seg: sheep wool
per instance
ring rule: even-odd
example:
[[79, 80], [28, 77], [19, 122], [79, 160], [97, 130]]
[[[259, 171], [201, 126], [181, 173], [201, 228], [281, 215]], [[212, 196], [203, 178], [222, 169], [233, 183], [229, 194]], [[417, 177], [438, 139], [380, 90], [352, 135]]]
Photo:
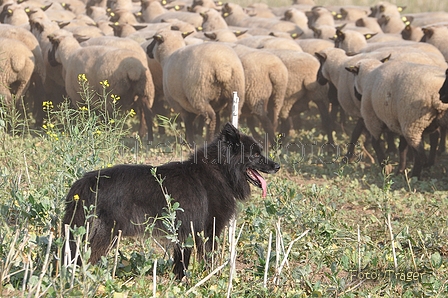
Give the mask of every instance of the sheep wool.
[[[56, 66], [62, 63], [66, 91], [74, 106], [82, 105], [83, 101], [79, 93], [79, 83], [78, 78], [79, 74], [85, 74], [91, 87], [101, 95], [103, 86], [99, 83], [107, 80], [111, 89], [112, 94], [120, 97], [118, 103], [124, 110], [129, 109], [136, 104], [138, 108], [142, 109], [145, 120], [148, 127], [148, 131], [152, 129], [152, 124], [151, 109], [154, 98], [154, 87], [147, 63], [143, 63], [141, 57], [137, 51], [106, 46], [94, 46], [82, 47], [70, 32], [62, 30], [49, 36], [52, 46], [48, 58], [52, 66]], [[107, 109], [110, 111], [112, 107], [112, 98], [108, 103]]]
[[[33, 54], [29, 48], [23, 43], [17, 40], [6, 38], [0, 38], [0, 54], [1, 52], [0, 67], [1, 72], [0, 81], [0, 95], [4, 95], [6, 104], [12, 104], [13, 94], [16, 99], [20, 99], [28, 87], [32, 75], [35, 67], [35, 59]], [[21, 100], [17, 100], [16, 103], [19, 104]]]
[[[355, 87], [362, 96], [361, 105], [361, 113], [366, 127], [374, 139], [378, 140], [385, 125], [391, 131], [403, 137], [409, 146], [413, 148], [416, 153], [412, 176], [419, 176], [425, 159], [422, 137], [423, 132], [436, 120], [442, 116], [448, 108], [448, 104], [441, 101], [439, 91], [445, 82], [445, 69], [437, 66], [398, 61], [391, 61], [383, 63], [375, 59], [365, 59], [358, 62], [355, 67]], [[381, 156], [377, 150], [374, 145], [377, 155]], [[384, 161], [379, 159], [380, 164]]]
[[215, 43], [205, 43], [186, 46], [184, 38], [187, 35], [176, 31], [161, 30], [155, 35], [153, 41], [147, 48], [148, 55], [155, 58], [161, 65], [163, 70], [163, 86], [165, 96], [175, 111], [180, 112], [185, 124], [188, 142], [193, 143], [194, 135], [192, 124], [196, 115], [202, 115], [208, 124], [207, 139], [211, 140], [214, 136], [219, 111], [227, 108], [227, 114], [229, 118], [233, 97], [233, 92], [237, 92], [240, 99], [239, 111], [244, 103], [245, 87], [244, 69], [241, 62], [234, 50], [225, 44]]

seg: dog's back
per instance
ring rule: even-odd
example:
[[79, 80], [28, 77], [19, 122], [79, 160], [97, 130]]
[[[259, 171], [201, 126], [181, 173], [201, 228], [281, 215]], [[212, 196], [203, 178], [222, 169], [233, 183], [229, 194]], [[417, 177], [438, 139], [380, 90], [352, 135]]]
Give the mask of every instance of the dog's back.
[[[279, 165], [261, 155], [259, 146], [250, 136], [242, 135], [234, 128], [225, 126], [231, 131], [221, 133], [218, 138], [205, 148], [201, 148], [185, 162], [173, 162], [157, 167], [155, 174], [163, 180], [162, 186], [174, 201], [178, 202], [183, 211], [177, 211], [176, 218], [181, 224], [177, 235], [182, 244], [191, 232], [190, 221], [196, 232], [204, 231], [205, 237], [213, 237], [213, 230], [218, 236], [236, 210], [236, 199], [242, 200], [250, 196], [250, 187], [247, 181], [254, 180], [264, 180], [255, 170], [272, 173], [279, 169]], [[121, 230], [123, 236], [135, 236], [145, 231], [145, 224], [153, 223], [156, 218], [162, 216], [167, 202], [161, 187], [153, 175], [153, 167], [146, 165], [119, 165], [113, 167], [87, 173], [79, 180], [74, 183], [67, 196], [66, 213], [63, 222], [72, 226], [83, 226], [86, 222], [86, 210], [89, 215], [88, 220], [91, 225], [89, 240], [92, 252], [90, 262], [95, 263], [105, 254], [112, 238]], [[174, 255], [175, 261], [174, 271], [178, 277], [182, 277], [187, 266], [191, 251], [187, 248], [182, 255], [180, 247], [175, 247]], [[160, 220], [155, 220], [155, 230], [165, 230]], [[197, 248], [202, 249], [201, 239], [195, 237]], [[257, 151], [253, 159], [247, 158], [252, 150]], [[265, 189], [265, 183], [255, 181], [256, 185]], [[247, 172], [256, 173], [251, 175], [254, 179], [248, 178]], [[210, 240], [205, 244], [210, 246]], [[75, 248], [72, 240], [72, 248]]]

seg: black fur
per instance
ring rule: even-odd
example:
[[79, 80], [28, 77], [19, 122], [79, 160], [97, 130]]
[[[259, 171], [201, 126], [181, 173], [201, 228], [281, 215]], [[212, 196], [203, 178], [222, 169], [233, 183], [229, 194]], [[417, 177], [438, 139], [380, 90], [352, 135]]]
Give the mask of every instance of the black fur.
[[[224, 127], [218, 137], [207, 146], [199, 149], [186, 162], [173, 162], [157, 167], [157, 175], [164, 179], [163, 184], [167, 191], [185, 212], [177, 212], [177, 219], [182, 222], [179, 231], [179, 239], [182, 243], [191, 232], [190, 223], [192, 221], [195, 232], [203, 231], [206, 238], [213, 239], [213, 221], [215, 217], [215, 231], [218, 236], [235, 212], [236, 200], [246, 200], [250, 195], [250, 187], [248, 181], [261, 188], [260, 183], [247, 175], [247, 169], [257, 170], [266, 173], [276, 173], [280, 168], [279, 164], [261, 155], [262, 148], [252, 137], [242, 134], [228, 122]], [[89, 262], [95, 263], [106, 253], [112, 238], [122, 229], [122, 236], [135, 236], [143, 233], [145, 226], [137, 223], [143, 223], [162, 215], [166, 202], [160, 187], [151, 173], [152, 165], [118, 165], [113, 167], [87, 173], [80, 179], [74, 183], [66, 198], [66, 211], [63, 222], [72, 226], [84, 226], [86, 222], [84, 206], [97, 215], [87, 218], [91, 225], [89, 240], [92, 252]], [[174, 272], [178, 278], [183, 278], [185, 270], [188, 266], [191, 250], [186, 248], [182, 259], [181, 248], [178, 246], [174, 248]], [[203, 253], [201, 239], [195, 237], [199, 253]], [[161, 222], [156, 220], [156, 229], [163, 229]], [[211, 240], [205, 244], [207, 250], [211, 250]], [[72, 252], [75, 251], [75, 243], [71, 240]], [[73, 200], [79, 197], [78, 201]]]

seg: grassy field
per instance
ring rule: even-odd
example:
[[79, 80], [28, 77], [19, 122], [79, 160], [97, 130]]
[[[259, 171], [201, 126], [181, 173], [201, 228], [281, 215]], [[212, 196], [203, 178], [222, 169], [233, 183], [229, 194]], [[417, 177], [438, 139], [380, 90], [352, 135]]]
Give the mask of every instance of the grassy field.
[[[0, 113], [0, 297], [80, 297], [180, 297], [224, 297], [229, 293], [234, 297], [444, 297], [448, 294], [448, 244], [448, 200], [447, 153], [441, 156], [436, 166], [425, 171], [421, 181], [403, 176], [383, 176], [379, 167], [358, 147], [359, 161], [347, 165], [340, 163], [348, 137], [339, 130], [335, 134], [337, 149], [328, 151], [315, 108], [303, 115], [303, 126], [282, 142], [282, 146], [267, 153], [283, 165], [278, 175], [268, 175], [268, 196], [263, 200], [259, 190], [254, 189], [250, 200], [239, 205], [236, 227], [238, 238], [234, 245], [228, 246], [227, 232], [214, 240], [218, 249], [209, 256], [209, 262], [197, 258], [190, 266], [187, 278], [179, 283], [171, 272], [170, 248], [158, 245], [150, 236], [140, 239], [125, 239], [95, 266], [87, 264], [80, 267], [64, 263], [64, 228], [61, 224], [65, 196], [72, 183], [87, 171], [120, 163], [147, 163], [158, 165], [170, 160], [179, 160], [188, 156], [189, 150], [179, 142], [183, 130], [172, 118], [158, 119], [157, 123], [166, 127], [166, 135], [158, 135], [152, 144], [140, 141], [130, 129], [136, 124], [133, 111], [105, 115], [94, 113], [95, 107], [89, 104], [77, 111], [64, 106], [60, 109], [47, 102], [43, 106], [47, 116], [42, 130], [32, 130], [31, 121], [19, 116], [17, 111], [2, 107]], [[79, 256], [87, 260], [90, 250], [82, 243]], [[230, 251], [236, 254], [234, 266], [229, 265]], [[87, 82], [79, 82], [85, 93], [89, 90]], [[79, 240], [86, 231], [78, 228]], [[346, 130], [351, 131], [353, 123], [349, 122]], [[102, 99], [110, 95], [105, 89]], [[391, 162], [397, 162], [397, 157], [392, 155]]]

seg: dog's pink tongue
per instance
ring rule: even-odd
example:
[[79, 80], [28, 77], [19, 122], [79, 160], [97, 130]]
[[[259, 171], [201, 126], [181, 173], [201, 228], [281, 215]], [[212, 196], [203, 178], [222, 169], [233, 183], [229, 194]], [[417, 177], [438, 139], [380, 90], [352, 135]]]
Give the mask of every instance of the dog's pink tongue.
[[256, 171], [252, 171], [252, 172], [257, 179], [260, 183], [262, 188], [262, 197], [265, 198], [267, 194], [267, 184], [265, 179]]

